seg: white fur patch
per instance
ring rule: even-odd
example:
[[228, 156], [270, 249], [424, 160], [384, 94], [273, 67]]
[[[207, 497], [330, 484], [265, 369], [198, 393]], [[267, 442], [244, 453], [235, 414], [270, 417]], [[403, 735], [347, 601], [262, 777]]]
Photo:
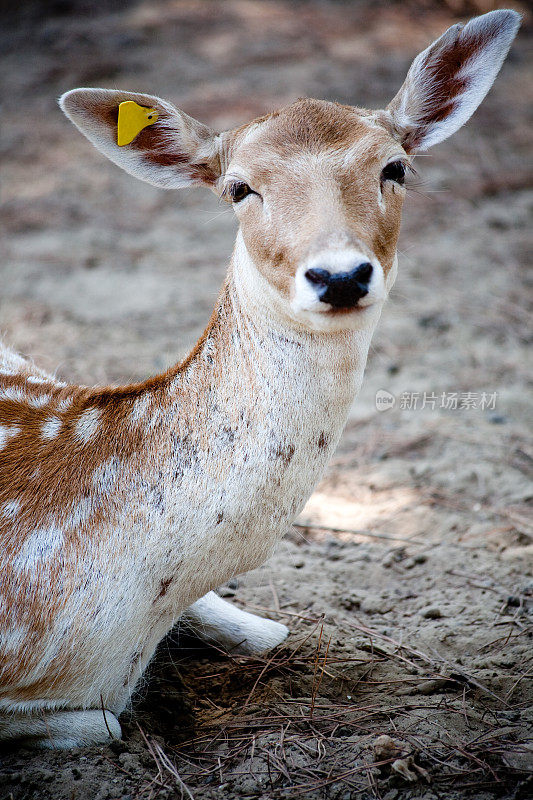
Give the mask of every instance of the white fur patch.
[[52, 524], [51, 526], [37, 529], [26, 539], [19, 553], [12, 563], [16, 570], [30, 570], [52, 557], [63, 544], [64, 540], [64, 535], [62, 530]]
[[93, 512], [94, 506], [93, 496], [89, 496], [77, 500], [74, 506], [70, 508], [68, 512], [62, 516], [62, 523], [64, 528], [69, 529], [76, 529], [81, 525], [85, 524]]
[[68, 397], [59, 401], [57, 405], [57, 409], [60, 411], [64, 411], [68, 410], [71, 406], [73, 401], [73, 397]]
[[62, 425], [62, 421], [60, 418], [53, 416], [46, 420], [43, 424], [41, 430], [41, 434], [43, 438], [48, 439], [52, 439], [56, 437], [59, 433]]
[[17, 386], [6, 386], [6, 388], [0, 391], [0, 400], [12, 400], [16, 403], [23, 403], [27, 400], [27, 396], [24, 391]]
[[14, 437], [18, 434], [20, 430], [19, 426], [15, 425], [8, 426], [4, 425], [0, 425], [0, 450], [4, 448], [8, 443], [10, 439]]
[[0, 373], [7, 375], [17, 375], [23, 373], [33, 366], [31, 362], [23, 357], [0, 341]]
[[93, 471], [92, 480], [94, 486], [104, 493], [111, 491], [114, 487], [122, 462], [117, 457], [113, 457], [103, 462]]
[[151, 403], [151, 393], [146, 392], [134, 401], [131, 413], [131, 420], [132, 424], [137, 424], [144, 420], [145, 418]]
[[0, 391], [0, 400], [19, 402], [24, 402], [27, 400], [27, 396], [21, 388], [17, 387], [6, 387]]
[[96, 432], [100, 421], [101, 413], [98, 408], [91, 408], [82, 413], [82, 414], [76, 422], [74, 428], [74, 436], [81, 444], [86, 444]]
[[0, 516], [9, 519], [14, 519], [18, 513], [20, 508], [20, 500], [15, 499], [4, 502], [4, 503], [0, 505]]
[[28, 383], [34, 384], [36, 385], [41, 384], [45, 384], [50, 382], [49, 379], [44, 378], [31, 375], [33, 376], [30, 376], [26, 379]]
[[318, 296], [317, 288], [305, 277], [305, 273], [309, 267], [303, 266], [297, 270], [295, 277], [295, 289], [294, 296], [291, 302], [292, 309], [297, 313], [304, 311], [315, 311], [320, 313], [329, 309], [325, 304], [321, 302]]
[[26, 402], [31, 406], [35, 408], [40, 408], [46, 405], [50, 402], [51, 396], [50, 394], [44, 394], [42, 395], [38, 395], [33, 397], [31, 396], [28, 397]]
[[9, 628], [0, 633], [0, 650], [5, 653], [12, 652], [17, 652], [23, 645], [28, 634], [28, 627], [16, 625]]

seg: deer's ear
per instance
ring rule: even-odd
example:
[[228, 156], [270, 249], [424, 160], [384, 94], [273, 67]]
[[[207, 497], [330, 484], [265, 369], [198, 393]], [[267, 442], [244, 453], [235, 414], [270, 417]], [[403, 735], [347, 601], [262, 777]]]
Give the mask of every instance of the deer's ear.
[[424, 150], [441, 141], [457, 131], [470, 117], [486, 95], [497, 75], [520, 25], [520, 14], [511, 10], [497, 10], [475, 18], [465, 25], [457, 24], [449, 28], [446, 32], [415, 59], [401, 88], [388, 107], [393, 119], [394, 127], [405, 149], [409, 152]]
[[[217, 135], [213, 131], [160, 98], [154, 96], [115, 90], [80, 88], [68, 92], [59, 99], [60, 106], [66, 115], [94, 146], [115, 163], [134, 176], [160, 187], [172, 189], [195, 184], [214, 185], [220, 176], [220, 161]], [[130, 142], [119, 147], [118, 140], [119, 105], [128, 101], [132, 101], [124, 108], [141, 119], [130, 130], [130, 135], [139, 129]], [[150, 117], [150, 110], [155, 113]]]

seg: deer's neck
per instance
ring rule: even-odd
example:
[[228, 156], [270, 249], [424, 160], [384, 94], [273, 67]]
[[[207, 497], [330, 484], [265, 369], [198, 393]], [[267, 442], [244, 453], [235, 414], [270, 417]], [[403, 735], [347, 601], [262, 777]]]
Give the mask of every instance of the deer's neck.
[[[241, 421], [261, 418], [270, 431], [278, 431], [280, 436], [297, 435], [299, 430], [325, 426], [340, 435], [351, 403], [360, 386], [373, 330], [330, 332], [312, 332], [293, 322], [259, 273], [243, 261], [247, 256], [239, 236], [227, 277], [208, 329], [185, 364], [176, 369], [168, 390], [178, 410], [186, 411], [185, 397], [191, 402], [195, 426], [204, 431], [207, 440], [216, 433], [215, 426], [224, 419], [230, 428]], [[190, 416], [185, 412], [184, 421]]]
[[[191, 546], [202, 553], [202, 563], [212, 565], [204, 589], [210, 588], [235, 573], [260, 565], [310, 495], [338, 441], [363, 373], [371, 333], [353, 332], [331, 335], [310, 333], [291, 326], [267, 302], [261, 307], [259, 295], [250, 295], [234, 259], [211, 324], [190, 358], [171, 377], [164, 403], [164, 428], [157, 432], [159, 466], [161, 470], [161, 442], [167, 442], [161, 484], [167, 516], [179, 520], [180, 548]], [[166, 519], [163, 527], [167, 537], [170, 525]], [[183, 563], [195, 563], [193, 559], [184, 558]]]

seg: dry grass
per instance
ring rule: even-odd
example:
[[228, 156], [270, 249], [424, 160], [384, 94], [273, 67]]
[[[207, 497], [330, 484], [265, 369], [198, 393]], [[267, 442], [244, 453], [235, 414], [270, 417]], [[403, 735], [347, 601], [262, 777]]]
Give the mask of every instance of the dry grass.
[[[178, 789], [183, 797], [193, 797], [196, 788], [204, 797], [209, 786], [243, 791], [246, 796], [291, 797], [338, 797], [342, 789], [380, 799], [392, 788], [431, 782], [433, 789], [446, 793], [458, 787], [467, 794], [484, 790], [501, 797], [513, 790], [519, 798], [527, 785], [526, 762], [533, 740], [517, 741], [512, 722], [523, 707], [512, 688], [502, 697], [435, 652], [427, 653], [397, 641], [355, 620], [351, 625], [361, 637], [356, 658], [336, 654], [331, 642], [336, 632], [320, 618], [306, 623], [308, 630], [287, 648], [278, 649], [264, 657], [229, 657], [214, 670], [207, 662], [182, 663], [179, 669], [195, 698], [196, 728], [190, 737], [166, 748], [142, 733], [158, 772], [139, 792], [139, 798], [152, 800], [164, 789]], [[379, 747], [378, 737], [391, 736], [391, 753]], [[306, 687], [305, 696], [292, 696], [291, 686]], [[528, 678], [525, 667], [515, 680], [515, 685]], [[532, 632], [525, 629], [516, 635], [526, 636]], [[352, 694], [345, 694], [348, 683]]]

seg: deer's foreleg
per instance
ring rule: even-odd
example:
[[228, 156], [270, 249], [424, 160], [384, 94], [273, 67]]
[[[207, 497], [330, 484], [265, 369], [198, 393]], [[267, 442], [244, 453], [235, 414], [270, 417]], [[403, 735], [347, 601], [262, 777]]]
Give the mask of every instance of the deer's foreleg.
[[206, 642], [220, 646], [232, 653], [251, 655], [271, 649], [285, 640], [289, 632], [285, 625], [241, 610], [219, 597], [215, 592], [211, 591], [188, 608], [180, 619], [198, 636]]

